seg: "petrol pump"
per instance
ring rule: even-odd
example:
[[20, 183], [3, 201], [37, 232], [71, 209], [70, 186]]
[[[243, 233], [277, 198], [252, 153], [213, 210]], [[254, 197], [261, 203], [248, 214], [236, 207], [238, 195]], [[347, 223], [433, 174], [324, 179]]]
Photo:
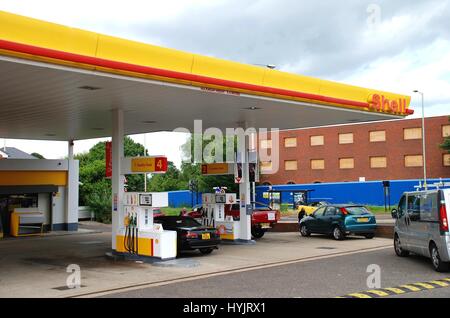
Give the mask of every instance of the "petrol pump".
[[168, 193], [134, 193], [126, 192], [123, 197], [123, 217], [119, 220], [120, 224], [116, 239], [116, 251], [119, 253], [125, 253], [147, 257], [155, 257], [163, 259], [170, 259], [176, 257], [176, 231], [165, 231], [161, 224], [155, 224], [153, 221], [153, 213], [154, 209], [168, 206]]
[[208, 193], [202, 194], [202, 202], [204, 214], [202, 220], [203, 225], [218, 228], [222, 240], [235, 240], [239, 239], [239, 221], [235, 221], [231, 215], [227, 216], [225, 214], [226, 205], [231, 205], [236, 203], [236, 194], [226, 193], [223, 188], [217, 188], [215, 193]]

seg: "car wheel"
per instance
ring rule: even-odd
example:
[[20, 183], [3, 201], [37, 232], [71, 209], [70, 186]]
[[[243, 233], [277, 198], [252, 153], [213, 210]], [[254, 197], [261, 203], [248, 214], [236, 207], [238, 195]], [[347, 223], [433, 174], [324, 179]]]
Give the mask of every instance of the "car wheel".
[[339, 226], [335, 226], [333, 229], [332, 235], [334, 239], [339, 241], [344, 239], [345, 237], [345, 236], [343, 232], [340, 228]]
[[307, 237], [311, 236], [311, 232], [308, 230], [306, 225], [305, 224], [301, 224], [300, 227], [300, 231], [299, 229], [301, 236], [306, 237]]
[[430, 246], [430, 252], [433, 268], [438, 272], [443, 272], [448, 270], [449, 266], [449, 264], [445, 262], [442, 261], [440, 256], [439, 251], [435, 243], [432, 243]]
[[251, 233], [252, 235], [255, 239], [259, 239], [263, 237], [265, 233], [265, 230], [262, 229], [257, 227], [255, 227], [251, 229]]
[[396, 255], [400, 257], [405, 257], [409, 256], [409, 252], [403, 249], [402, 246], [401, 242], [398, 235], [396, 233], [394, 240], [394, 247]]
[[374, 233], [369, 233], [371, 234], [366, 234], [365, 237], [367, 239], [372, 239], [376, 236], [375, 235]]
[[211, 254], [213, 250], [213, 248], [201, 248], [200, 250], [201, 254], [206, 255]]

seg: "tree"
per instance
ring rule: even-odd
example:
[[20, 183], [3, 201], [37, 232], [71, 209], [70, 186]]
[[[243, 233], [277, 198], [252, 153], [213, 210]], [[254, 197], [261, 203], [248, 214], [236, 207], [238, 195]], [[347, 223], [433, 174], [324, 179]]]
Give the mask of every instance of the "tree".
[[[444, 150], [448, 151], [450, 154], [450, 136], [449, 136], [445, 138], [444, 143], [439, 146]], [[449, 119], [450, 121], [450, 116]]]
[[[186, 182], [186, 186], [188, 187], [189, 179], [197, 182], [199, 192], [212, 192], [214, 187], [227, 187], [229, 192], [238, 192], [238, 186], [234, 181], [234, 175], [210, 176], [203, 176], [201, 173], [201, 163], [194, 163], [191, 158], [191, 162], [184, 162], [181, 167], [181, 172], [180, 179]], [[197, 139], [193, 134], [181, 147], [183, 156], [184, 159], [193, 157], [194, 149], [194, 142], [202, 141], [201, 149], [204, 150], [205, 148], [211, 141], [202, 140], [200, 135]], [[235, 137], [228, 137], [221, 141], [217, 141], [223, 143], [223, 154], [227, 154], [227, 143], [233, 145], [233, 149], [230, 150], [234, 153], [237, 146], [237, 142]], [[211, 157], [215, 155], [214, 150], [211, 155]], [[229, 138], [233, 138], [235, 140], [230, 140]]]
[[[80, 200], [80, 205], [86, 205], [90, 207], [94, 213], [98, 221], [105, 222], [111, 222], [111, 180], [105, 178], [105, 170], [106, 166], [105, 159], [105, 154], [106, 142], [100, 142], [95, 145], [86, 153], [76, 155], [75, 158], [79, 160], [80, 164], [80, 180], [81, 184], [79, 192]], [[134, 142], [130, 137], [125, 137], [124, 142], [124, 153], [126, 157], [144, 156], [144, 146]], [[127, 191], [144, 191], [144, 175], [126, 175], [127, 183]]]
[[157, 192], [174, 191], [188, 188], [187, 187], [187, 181], [180, 179], [180, 172], [174, 164], [175, 163], [168, 161], [168, 171], [164, 174], [157, 174], [153, 175], [149, 182], [147, 187], [148, 191], [153, 192]]

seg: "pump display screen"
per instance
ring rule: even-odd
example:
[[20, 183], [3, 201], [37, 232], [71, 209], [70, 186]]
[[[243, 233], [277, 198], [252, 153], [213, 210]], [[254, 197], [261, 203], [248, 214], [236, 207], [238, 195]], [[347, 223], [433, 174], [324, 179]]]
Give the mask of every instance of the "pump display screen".
[[225, 204], [226, 202], [226, 195], [222, 195], [222, 194], [220, 195], [216, 195], [215, 198], [215, 202], [219, 204]]
[[142, 206], [152, 206], [152, 195], [150, 194], [140, 194], [139, 197], [139, 205]]

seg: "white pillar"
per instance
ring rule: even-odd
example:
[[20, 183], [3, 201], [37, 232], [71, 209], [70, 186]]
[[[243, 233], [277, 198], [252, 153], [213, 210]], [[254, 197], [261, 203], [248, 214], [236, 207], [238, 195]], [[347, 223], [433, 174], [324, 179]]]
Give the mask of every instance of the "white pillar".
[[67, 178], [68, 180], [66, 192], [65, 213], [65, 222], [67, 225], [67, 231], [76, 231], [78, 228], [78, 219], [79, 197], [79, 162], [76, 160], [74, 160], [74, 144], [73, 140], [68, 142], [68, 174]]
[[113, 110], [112, 119], [113, 119], [112, 126], [112, 202], [112, 249], [116, 251], [116, 235], [119, 229], [120, 224], [119, 220], [123, 215], [122, 201], [124, 190], [124, 177], [121, 173], [121, 161], [124, 156], [124, 133], [123, 110], [117, 109]]
[[74, 158], [74, 142], [75, 141], [72, 140], [68, 141], [68, 158], [69, 160], [73, 160]]
[[250, 241], [251, 239], [251, 215], [247, 215], [247, 206], [251, 204], [251, 197], [249, 177], [248, 152], [249, 144], [249, 140], [248, 136], [245, 136], [243, 141], [240, 146], [239, 152], [241, 157], [242, 165], [242, 174], [243, 182], [239, 184], [240, 204], [240, 222], [239, 227], [240, 231], [239, 240]]

